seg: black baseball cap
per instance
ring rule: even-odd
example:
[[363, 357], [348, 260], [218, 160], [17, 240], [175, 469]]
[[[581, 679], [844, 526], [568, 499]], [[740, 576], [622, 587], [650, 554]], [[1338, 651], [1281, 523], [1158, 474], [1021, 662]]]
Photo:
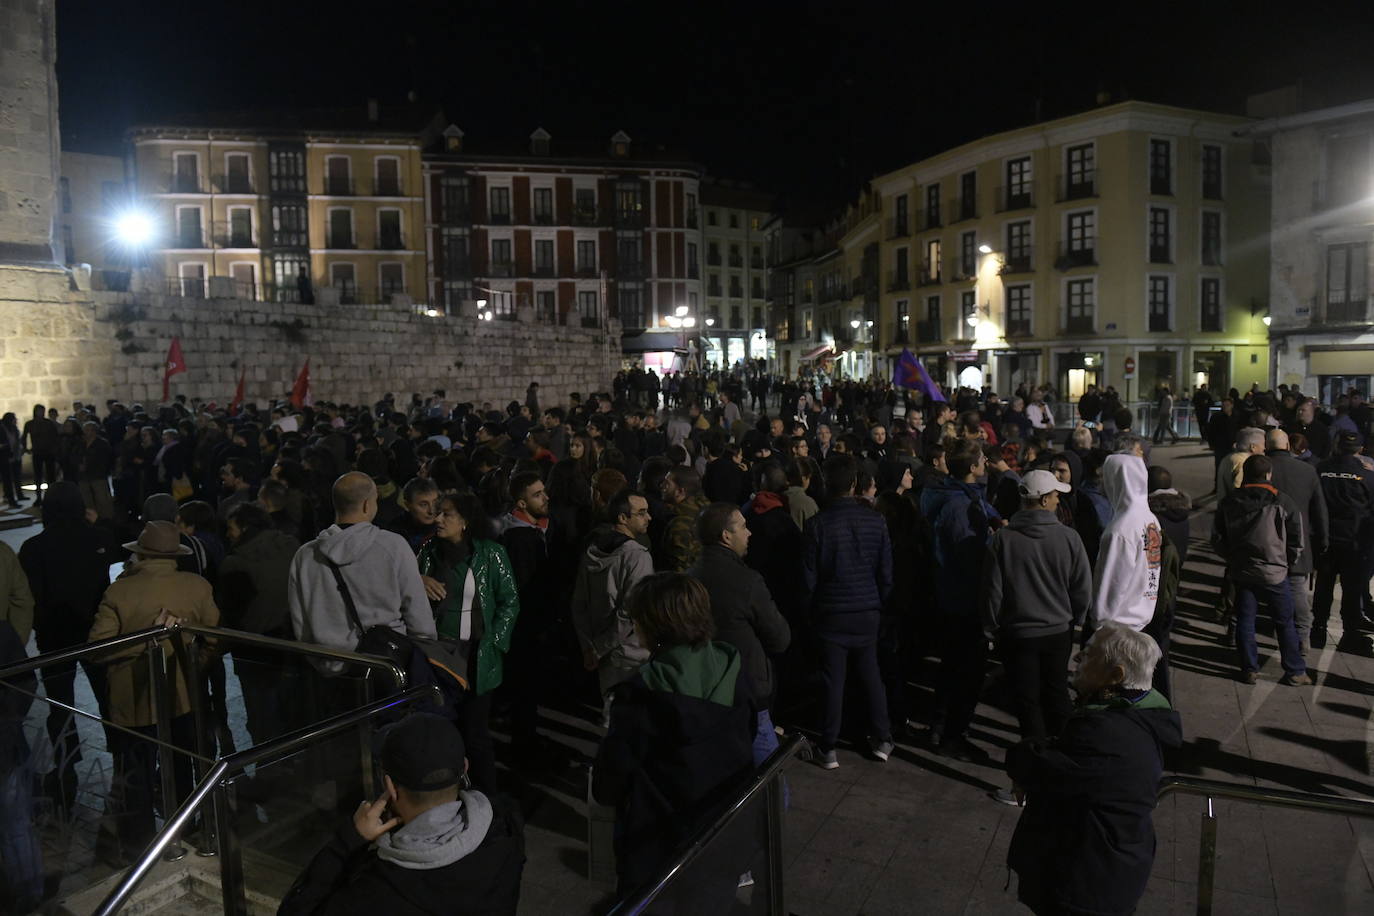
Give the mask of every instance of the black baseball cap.
[[1358, 434], [1347, 430], [1341, 430], [1337, 435], [1334, 443], [1337, 454], [1350, 455], [1357, 454], [1360, 450], [1362, 443]]
[[413, 791], [425, 792], [456, 786], [465, 770], [465, 746], [461, 735], [455, 725], [447, 719], [433, 713], [415, 713], [400, 722], [388, 727], [382, 734], [380, 758], [383, 769], [397, 786]]

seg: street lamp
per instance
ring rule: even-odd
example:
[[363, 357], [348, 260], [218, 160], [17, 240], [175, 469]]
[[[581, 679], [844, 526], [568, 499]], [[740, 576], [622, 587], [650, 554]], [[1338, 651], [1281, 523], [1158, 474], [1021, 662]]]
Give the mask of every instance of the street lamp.
[[978, 250], [980, 253], [985, 255], [992, 254], [994, 250], [990, 244], [986, 243], [979, 244]]
[[1271, 326], [1272, 316], [1267, 314], [1261, 318], [1263, 324], [1267, 327]]
[[119, 242], [132, 251], [141, 249], [151, 243], [156, 231], [156, 224], [149, 214], [139, 209], [131, 208], [120, 213], [113, 220], [114, 232]]
[[707, 327], [713, 327], [715, 323], [715, 317], [708, 317], [704, 320]]

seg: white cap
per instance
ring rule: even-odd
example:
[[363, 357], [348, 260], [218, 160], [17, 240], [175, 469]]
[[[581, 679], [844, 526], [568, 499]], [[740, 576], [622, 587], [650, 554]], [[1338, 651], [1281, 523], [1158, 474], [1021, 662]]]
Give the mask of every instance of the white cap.
[[1026, 473], [1019, 484], [1019, 492], [1023, 497], [1035, 499], [1055, 491], [1063, 493], [1070, 492], [1071, 486], [1058, 480], [1053, 473], [1045, 470], [1033, 470]]

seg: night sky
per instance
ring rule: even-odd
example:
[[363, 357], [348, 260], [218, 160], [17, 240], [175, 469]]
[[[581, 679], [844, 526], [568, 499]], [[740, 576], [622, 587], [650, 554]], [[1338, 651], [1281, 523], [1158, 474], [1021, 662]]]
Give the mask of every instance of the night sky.
[[1312, 97], [1330, 104], [1374, 94], [1374, 3], [1232, 4], [1210, 2], [1106, 4], [942, 4], [835, 2], [541, 3], [414, 0], [361, 4], [284, 0], [208, 3], [63, 0], [57, 5], [63, 143], [69, 149], [116, 152], [126, 126], [191, 111], [358, 104], [402, 100], [410, 89], [445, 111], [469, 136], [520, 142], [539, 124], [559, 138], [599, 141], [621, 128], [640, 141], [686, 152], [718, 176], [749, 180], [793, 203], [837, 204], [875, 174], [980, 136], [1032, 122], [1089, 108], [1100, 89], [1122, 97], [1241, 113], [1246, 95], [1302, 81]]

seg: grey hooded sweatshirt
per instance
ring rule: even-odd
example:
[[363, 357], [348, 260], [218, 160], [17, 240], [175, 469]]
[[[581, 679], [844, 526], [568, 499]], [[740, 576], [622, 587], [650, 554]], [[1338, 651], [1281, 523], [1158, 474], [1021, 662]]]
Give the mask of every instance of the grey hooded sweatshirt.
[[1055, 513], [1039, 509], [1022, 509], [1014, 514], [1009, 524], [992, 535], [984, 567], [982, 600], [984, 629], [991, 638], [1023, 639], [1067, 633], [1071, 627], [1082, 623], [1092, 601], [1092, 571], [1079, 533], [1059, 521]]
[[[362, 634], [351, 626], [345, 605], [327, 559], [339, 566], [356, 608], [363, 629], [382, 624], [411, 635], [436, 638], [435, 620], [420, 577], [417, 560], [404, 538], [368, 523], [356, 523], [344, 528], [332, 525], [299, 549], [292, 560], [288, 581], [288, 600], [293, 630], [298, 640], [352, 651]], [[342, 670], [338, 663], [328, 663], [326, 670]]]
[[652, 557], [646, 547], [609, 526], [603, 526], [592, 533], [589, 546], [580, 563], [571, 606], [572, 620], [583, 647], [592, 649], [601, 661], [599, 681], [603, 695], [615, 685], [631, 676], [650, 656], [648, 650], [641, 645], [625, 607], [625, 600], [634, 584], [654, 573]]
[[441, 804], [427, 810], [392, 833], [383, 834], [377, 841], [377, 854], [380, 859], [410, 869], [426, 870], [443, 867], [459, 860], [479, 847], [485, 838], [493, 818], [492, 805], [482, 793], [475, 791], [460, 791], [458, 800]]

